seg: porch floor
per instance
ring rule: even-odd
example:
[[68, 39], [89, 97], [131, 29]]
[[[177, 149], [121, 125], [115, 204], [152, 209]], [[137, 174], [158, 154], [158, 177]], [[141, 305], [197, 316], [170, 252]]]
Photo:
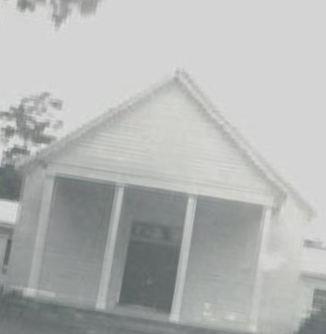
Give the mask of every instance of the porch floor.
[[26, 298], [12, 293], [8, 294], [3, 294], [0, 298], [0, 334], [7, 334], [93, 334], [138, 334], [142, 333], [151, 334], [232, 334], [230, 333], [250, 334], [243, 332], [235, 332], [228, 330], [221, 330], [192, 326], [181, 324], [168, 323], [164, 321], [141, 319], [128, 316], [115, 315], [101, 312], [47, 303]]

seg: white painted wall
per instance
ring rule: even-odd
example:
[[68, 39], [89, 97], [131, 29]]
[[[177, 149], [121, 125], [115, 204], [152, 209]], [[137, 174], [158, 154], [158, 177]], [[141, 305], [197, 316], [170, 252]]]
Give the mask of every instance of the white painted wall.
[[258, 329], [259, 333], [267, 334], [289, 334], [294, 332], [297, 328], [300, 322], [301, 314], [299, 308], [301, 289], [300, 279], [301, 265], [301, 259], [303, 244], [304, 227], [307, 222], [307, 218], [303, 213], [296, 205], [292, 199], [288, 198], [283, 204], [281, 210], [273, 213], [267, 245], [263, 257], [262, 276], [263, 282], [263, 291], [261, 303], [260, 302]]

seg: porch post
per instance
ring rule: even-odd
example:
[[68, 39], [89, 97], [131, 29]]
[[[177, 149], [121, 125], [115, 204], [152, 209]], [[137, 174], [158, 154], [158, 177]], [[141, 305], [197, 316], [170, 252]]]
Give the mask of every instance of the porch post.
[[38, 221], [38, 225], [36, 233], [36, 237], [34, 247], [33, 256], [30, 274], [27, 288], [24, 292], [27, 296], [36, 296], [39, 283], [41, 271], [43, 257], [49, 221], [49, 216], [52, 202], [55, 179], [54, 175], [46, 175], [45, 178], [43, 189], [41, 204]]
[[250, 323], [251, 329], [256, 330], [259, 313], [259, 308], [261, 299], [262, 289], [262, 276], [263, 256], [266, 250], [269, 233], [271, 219], [272, 207], [264, 207], [260, 229], [260, 244], [258, 248], [258, 253], [256, 273], [253, 294], [252, 305], [250, 317]]
[[96, 304], [96, 308], [103, 311], [106, 307], [108, 288], [109, 288], [115, 248], [118, 230], [121, 212], [123, 201], [124, 189], [124, 185], [116, 185], [115, 190], [110, 219], [109, 222], [109, 226], [103, 261], [100, 281]]
[[170, 316], [170, 321], [177, 322], [179, 321], [180, 317], [183, 295], [185, 285], [186, 275], [190, 251], [192, 236], [195, 215], [197, 200], [197, 196], [189, 195], [188, 200], [183, 230], [183, 234], [180, 252], [175, 286], [174, 294]]

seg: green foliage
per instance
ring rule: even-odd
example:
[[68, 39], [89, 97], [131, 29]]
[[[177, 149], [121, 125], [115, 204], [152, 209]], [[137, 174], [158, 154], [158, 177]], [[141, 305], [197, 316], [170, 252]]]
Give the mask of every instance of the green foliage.
[[320, 310], [316, 312], [313, 312], [310, 317], [305, 320], [297, 334], [325, 334], [326, 332], [326, 307], [325, 307]]
[[7, 165], [7, 166], [0, 167], [0, 198], [2, 198], [10, 200], [19, 200], [20, 191], [21, 185], [21, 177], [17, 171], [15, 170], [13, 166], [11, 166]]
[[73, 11], [77, 11], [82, 15], [89, 15], [95, 13], [98, 5], [101, 0], [17, 0], [17, 6], [19, 10], [23, 11], [33, 11], [40, 6], [46, 6], [56, 27], [60, 27]]
[[43, 93], [23, 98], [17, 106], [11, 106], [8, 110], [0, 112], [1, 125], [0, 130], [1, 140], [4, 147], [2, 154], [2, 159], [1, 166], [14, 165], [16, 161], [23, 157], [27, 156], [43, 146], [47, 145], [56, 139], [54, 134], [58, 129], [62, 127], [63, 122], [57, 119], [57, 115], [54, 112], [62, 109], [62, 101], [52, 97], [50, 93], [45, 92]]

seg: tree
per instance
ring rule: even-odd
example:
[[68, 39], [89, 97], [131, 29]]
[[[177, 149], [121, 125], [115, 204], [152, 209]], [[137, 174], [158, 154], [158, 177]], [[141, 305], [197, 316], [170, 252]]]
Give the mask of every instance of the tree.
[[0, 112], [0, 120], [2, 120], [2, 125], [0, 128], [1, 139], [4, 146], [2, 157], [1, 165], [13, 165], [21, 158], [29, 155], [44, 146], [49, 144], [56, 139], [55, 132], [62, 127], [63, 123], [57, 116], [55, 112], [62, 109], [62, 101], [53, 97], [47, 92], [23, 98], [17, 106], [10, 106], [8, 110]]
[[101, 0], [17, 0], [17, 6], [19, 10], [23, 11], [29, 11], [33, 12], [37, 8], [41, 6], [46, 6], [56, 27], [60, 27], [62, 24], [73, 11], [78, 11], [82, 15], [89, 15], [95, 13], [98, 5]]
[[20, 176], [15, 169], [14, 166], [17, 161], [33, 153], [43, 147], [49, 144], [56, 139], [55, 132], [62, 127], [63, 123], [57, 116], [55, 112], [62, 109], [62, 101], [53, 97], [47, 92], [23, 98], [16, 106], [10, 106], [8, 110], [0, 112], [0, 137], [3, 147], [0, 171], [0, 198], [14, 199], [18, 199], [19, 195], [21, 180]]

